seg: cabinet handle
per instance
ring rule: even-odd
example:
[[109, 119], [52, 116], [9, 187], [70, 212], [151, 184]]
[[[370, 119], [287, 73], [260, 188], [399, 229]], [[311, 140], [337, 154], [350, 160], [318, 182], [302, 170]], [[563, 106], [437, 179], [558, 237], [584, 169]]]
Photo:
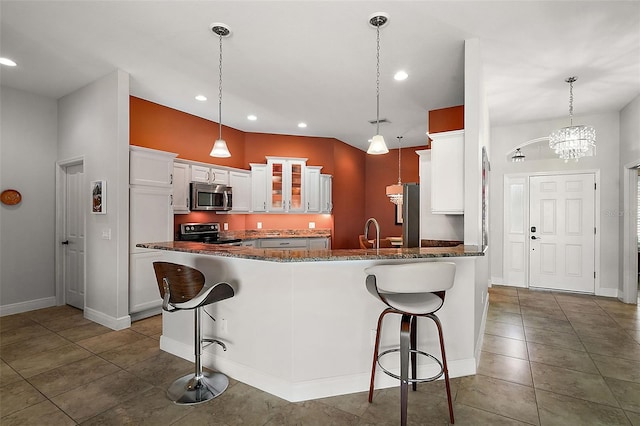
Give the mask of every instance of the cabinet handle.
[[267, 201], [263, 202], [263, 209], [266, 210], [266, 202]]
[[173, 184], [173, 174], [170, 174], [170, 184]]
[[208, 170], [205, 175], [206, 176], [206, 180], [209, 181], [210, 181], [210, 173]]
[[173, 195], [170, 195], [170, 205], [173, 206]]
[[213, 182], [216, 180], [216, 173], [212, 171], [210, 177], [210, 181]]

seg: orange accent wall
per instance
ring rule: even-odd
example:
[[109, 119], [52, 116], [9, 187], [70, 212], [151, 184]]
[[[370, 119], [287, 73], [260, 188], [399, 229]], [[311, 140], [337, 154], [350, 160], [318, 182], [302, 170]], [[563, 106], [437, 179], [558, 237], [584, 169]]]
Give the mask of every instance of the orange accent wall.
[[[398, 149], [391, 149], [387, 155], [368, 155], [366, 159], [366, 191], [365, 220], [370, 217], [375, 217], [380, 226], [380, 237], [402, 236], [402, 225], [395, 225], [396, 213], [396, 205], [390, 202], [386, 194], [386, 186], [398, 183]], [[426, 149], [426, 146], [403, 148], [401, 152], [401, 182], [406, 183], [419, 183], [419, 157], [415, 151]], [[362, 234], [364, 230], [364, 222], [362, 222], [360, 230], [358, 234]], [[371, 232], [375, 232], [371, 226]]]
[[[359, 248], [358, 237], [364, 230], [364, 223], [368, 217], [376, 217], [381, 226], [381, 236], [401, 235], [401, 226], [395, 225], [395, 206], [389, 202], [385, 194], [386, 186], [398, 182], [397, 150], [392, 150], [387, 155], [373, 156], [333, 138], [310, 137], [257, 133], [247, 133], [223, 125], [223, 136], [232, 154], [229, 159], [213, 158], [208, 155], [218, 134], [218, 125], [214, 122], [138, 98], [130, 97], [130, 144], [177, 153], [179, 158], [250, 170], [250, 163], [266, 163], [266, 156], [300, 157], [308, 159], [307, 164], [323, 166], [322, 173], [333, 175], [333, 211], [331, 215], [217, 214], [213, 212], [193, 212], [188, 215], [174, 215], [174, 229], [177, 234], [180, 223], [213, 221], [229, 224], [229, 230], [257, 229], [256, 222], [262, 222], [263, 229], [306, 229], [310, 221], [316, 222], [316, 228], [332, 229], [332, 248]], [[424, 147], [402, 149], [402, 182], [419, 182], [418, 167], [419, 159], [415, 151]]]
[[457, 106], [428, 111], [428, 128], [429, 133], [434, 133], [458, 130], [464, 129], [464, 105]]

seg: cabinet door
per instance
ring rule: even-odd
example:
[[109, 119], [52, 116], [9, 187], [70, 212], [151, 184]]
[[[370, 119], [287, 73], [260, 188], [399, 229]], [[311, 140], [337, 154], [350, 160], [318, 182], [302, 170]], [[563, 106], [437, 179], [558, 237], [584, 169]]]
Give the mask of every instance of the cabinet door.
[[432, 213], [445, 214], [464, 214], [464, 130], [432, 134], [431, 163], [431, 207]]
[[290, 212], [304, 212], [306, 207], [304, 202], [305, 200], [305, 162], [298, 160], [289, 160], [287, 163], [287, 175], [288, 180], [287, 185], [289, 201], [286, 211]]
[[274, 238], [270, 239], [263, 239], [259, 240], [260, 244], [260, 248], [271, 249], [298, 250], [302, 250], [308, 247], [306, 238]]
[[134, 247], [137, 243], [171, 241], [173, 240], [173, 213], [171, 203], [171, 189], [137, 186], [130, 189], [130, 251], [134, 253], [146, 250]]
[[321, 237], [323, 238], [309, 238], [308, 241], [308, 248], [311, 250], [329, 249], [329, 239], [327, 238]]
[[232, 191], [232, 211], [245, 212], [249, 211], [251, 206], [251, 175], [249, 172], [229, 171], [229, 180]]
[[267, 210], [267, 164], [251, 164], [251, 210], [255, 212], [263, 212]]
[[156, 308], [161, 308], [162, 301], [157, 283], [153, 266], [153, 262], [164, 260], [164, 253], [160, 251], [153, 252], [148, 252], [138, 253], [130, 255], [130, 271], [129, 294], [129, 309], [130, 313], [134, 313]]
[[269, 172], [270, 176], [269, 187], [269, 200], [268, 211], [286, 211], [289, 202], [288, 191], [289, 193], [288, 183], [287, 162], [284, 160], [269, 160]]
[[322, 213], [331, 213], [332, 209], [332, 175], [322, 174], [320, 176], [320, 208]]
[[180, 163], [174, 163], [173, 174], [173, 214], [185, 214], [190, 213], [189, 197], [190, 197], [189, 191], [190, 175], [190, 168], [188, 164]]
[[320, 171], [321, 167], [317, 166], [307, 166], [306, 169], [305, 191], [306, 199], [306, 211], [312, 213], [320, 212], [321, 208], [321, 200]]
[[219, 184], [230, 185], [230, 175], [228, 170], [221, 169], [211, 168], [209, 173], [209, 177], [210, 183], [215, 184]]
[[130, 146], [130, 184], [135, 185], [157, 186], [170, 188], [172, 183], [173, 165], [173, 160], [176, 156], [176, 154], [133, 146]]
[[211, 168], [197, 165], [191, 165], [191, 181], [196, 182], [209, 183], [210, 175], [210, 169]]

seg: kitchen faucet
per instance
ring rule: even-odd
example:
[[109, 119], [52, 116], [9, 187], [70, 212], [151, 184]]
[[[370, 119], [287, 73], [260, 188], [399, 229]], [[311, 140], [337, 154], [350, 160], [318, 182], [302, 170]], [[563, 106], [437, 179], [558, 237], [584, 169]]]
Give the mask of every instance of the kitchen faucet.
[[365, 241], [366, 239], [368, 242], [368, 232], [370, 224], [372, 223], [374, 224], [376, 229], [376, 233], [375, 248], [379, 250], [380, 244], [380, 228], [378, 223], [376, 219], [374, 218], [369, 218], [366, 222], [364, 232]]

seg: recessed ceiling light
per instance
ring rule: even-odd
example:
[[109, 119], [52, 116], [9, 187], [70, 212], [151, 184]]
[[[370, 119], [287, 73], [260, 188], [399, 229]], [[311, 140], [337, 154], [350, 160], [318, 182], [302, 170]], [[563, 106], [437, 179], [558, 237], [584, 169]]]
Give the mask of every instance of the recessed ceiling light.
[[298, 127], [301, 128], [306, 128], [307, 126], [307, 124], [303, 122], [299, 122], [301, 123], [298, 123]]
[[397, 72], [396, 72], [394, 76], [394, 79], [398, 81], [402, 81], [408, 78], [408, 74], [404, 71], [402, 70]]
[[198, 95], [194, 97], [196, 98], [195, 99], [199, 101], [203, 101], [202, 102], [207, 100], [207, 97], [203, 95]]
[[12, 60], [7, 58], [1, 57], [0, 58], [0, 64], [12, 67], [18, 65]]
[[255, 121], [257, 120], [257, 116], [252, 114], [247, 116], [247, 119], [251, 121]]

